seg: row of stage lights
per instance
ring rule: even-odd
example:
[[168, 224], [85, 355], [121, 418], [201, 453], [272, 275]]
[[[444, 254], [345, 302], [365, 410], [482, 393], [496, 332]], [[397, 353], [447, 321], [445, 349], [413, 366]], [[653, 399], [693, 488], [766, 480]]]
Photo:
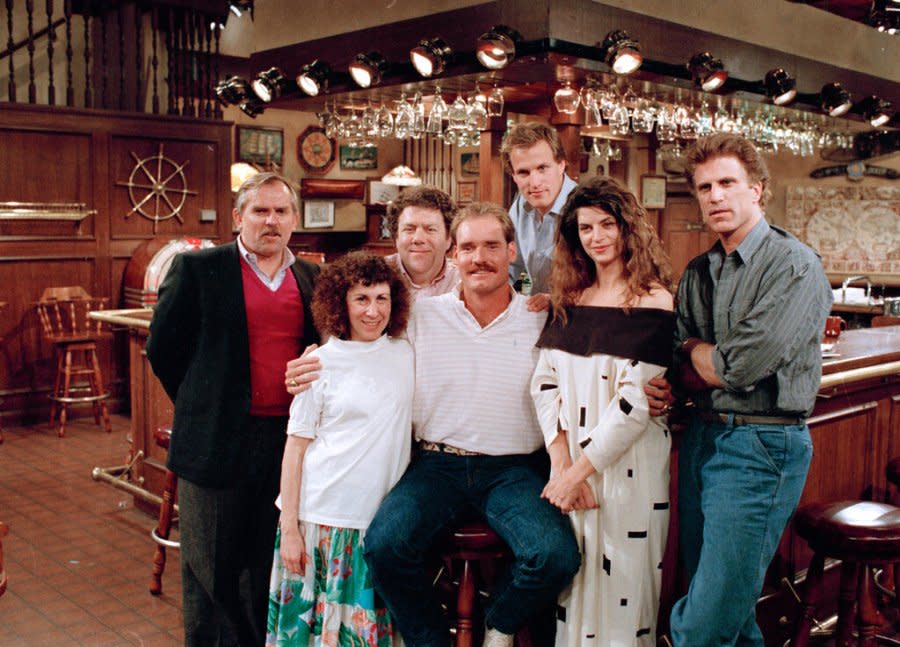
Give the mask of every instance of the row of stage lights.
[[[248, 115], [255, 117], [275, 98], [298, 89], [310, 97], [327, 93], [333, 70], [327, 62], [318, 59], [303, 66], [295, 80], [289, 80], [277, 66], [261, 72], [251, 83], [234, 75], [218, 83], [215, 93], [224, 105], [237, 105]], [[836, 81], [823, 86], [816, 99], [822, 111], [832, 117], [841, 117], [853, 110], [861, 115], [874, 127], [882, 127], [891, 120], [891, 103], [873, 94], [854, 104], [850, 93]], [[494, 71], [505, 68], [515, 57], [522, 40], [518, 32], [504, 25], [496, 25], [477, 39], [475, 57], [484, 68]], [[596, 47], [600, 59], [617, 75], [628, 75], [637, 71], [644, 63], [639, 42], [622, 30], [612, 30]], [[410, 62], [419, 75], [425, 78], [440, 76], [454, 60], [454, 51], [442, 38], [422, 39], [410, 52]], [[686, 67], [695, 86], [707, 92], [715, 92], [724, 86], [729, 76], [722, 61], [708, 52], [693, 55]], [[356, 86], [366, 89], [379, 85], [391, 65], [379, 51], [357, 54], [347, 69]], [[797, 98], [796, 80], [781, 67], [768, 71], [762, 83], [766, 95], [776, 106], [787, 106]], [[556, 93], [576, 92], [567, 82]]]

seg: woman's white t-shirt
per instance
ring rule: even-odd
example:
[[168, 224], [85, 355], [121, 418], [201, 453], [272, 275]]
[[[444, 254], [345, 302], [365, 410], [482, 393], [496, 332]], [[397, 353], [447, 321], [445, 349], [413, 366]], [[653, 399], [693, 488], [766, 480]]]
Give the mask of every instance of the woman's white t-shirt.
[[312, 353], [319, 357], [322, 365], [320, 376], [307, 391], [294, 397], [291, 406], [287, 434], [314, 439], [307, 449], [303, 462], [299, 514], [300, 520], [344, 528], [366, 529], [384, 497], [402, 475], [409, 461], [411, 441], [411, 416], [414, 387], [414, 353], [407, 341], [383, 336], [372, 342], [349, 341], [333, 338]]

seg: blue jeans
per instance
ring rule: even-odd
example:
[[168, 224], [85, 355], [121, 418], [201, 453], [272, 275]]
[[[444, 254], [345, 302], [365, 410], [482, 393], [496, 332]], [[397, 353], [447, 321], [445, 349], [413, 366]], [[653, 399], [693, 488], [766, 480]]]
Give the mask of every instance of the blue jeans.
[[382, 503], [365, 536], [365, 556], [376, 588], [386, 604], [409, 647], [448, 646], [450, 642], [448, 623], [441, 611], [426, 570], [426, 556], [436, 543], [474, 511], [479, 512], [510, 547], [514, 559], [508, 571], [495, 586], [486, 615], [486, 624], [505, 633], [513, 634], [534, 615], [552, 603], [578, 570], [580, 563], [579, 550], [568, 518], [539, 496], [546, 481], [546, 453], [542, 451], [530, 455], [465, 457], [432, 452], [421, 452]]
[[765, 574], [785, 528], [800, 499], [813, 451], [808, 429], [805, 425], [749, 425], [737, 426], [694, 418], [684, 436], [679, 453], [679, 510], [680, 544], [686, 572], [690, 582], [687, 594], [674, 605], [671, 615], [672, 640], [676, 647], [764, 646], [764, 642], [756, 621], [755, 606], [764, 583]]

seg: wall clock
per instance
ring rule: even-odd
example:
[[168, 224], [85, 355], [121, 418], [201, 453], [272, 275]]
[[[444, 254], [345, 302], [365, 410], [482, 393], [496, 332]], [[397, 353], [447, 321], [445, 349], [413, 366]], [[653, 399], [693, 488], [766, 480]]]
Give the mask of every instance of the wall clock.
[[308, 172], [314, 174], [326, 174], [333, 166], [336, 159], [337, 145], [335, 140], [327, 137], [323, 128], [316, 126], [308, 126], [298, 137], [298, 148], [297, 153], [300, 164]]

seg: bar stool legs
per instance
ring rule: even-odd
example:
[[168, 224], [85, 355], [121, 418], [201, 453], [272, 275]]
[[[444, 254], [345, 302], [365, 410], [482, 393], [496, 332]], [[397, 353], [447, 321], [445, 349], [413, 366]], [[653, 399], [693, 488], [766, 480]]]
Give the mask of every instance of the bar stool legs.
[[[153, 561], [153, 569], [149, 590], [151, 594], [159, 596], [162, 592], [162, 577], [167, 561], [166, 548], [180, 549], [180, 542], [169, 540], [171, 527], [175, 519], [176, 512], [177, 474], [167, 469], [157, 527], [151, 531], [151, 536], [156, 545]], [[154, 433], [154, 439], [158, 447], [168, 449], [171, 436], [171, 428], [159, 428]]]
[[[95, 424], [103, 426], [109, 434], [112, 430], [108, 410], [105, 400], [110, 396], [109, 392], [103, 390], [103, 381], [96, 349], [96, 345], [93, 341], [73, 343], [60, 343], [57, 347], [57, 371], [53, 393], [51, 399], [50, 426], [53, 427], [58, 418], [58, 435], [63, 438], [68, 417], [68, 406], [75, 404], [91, 403]], [[74, 395], [80, 392], [87, 395]]]

